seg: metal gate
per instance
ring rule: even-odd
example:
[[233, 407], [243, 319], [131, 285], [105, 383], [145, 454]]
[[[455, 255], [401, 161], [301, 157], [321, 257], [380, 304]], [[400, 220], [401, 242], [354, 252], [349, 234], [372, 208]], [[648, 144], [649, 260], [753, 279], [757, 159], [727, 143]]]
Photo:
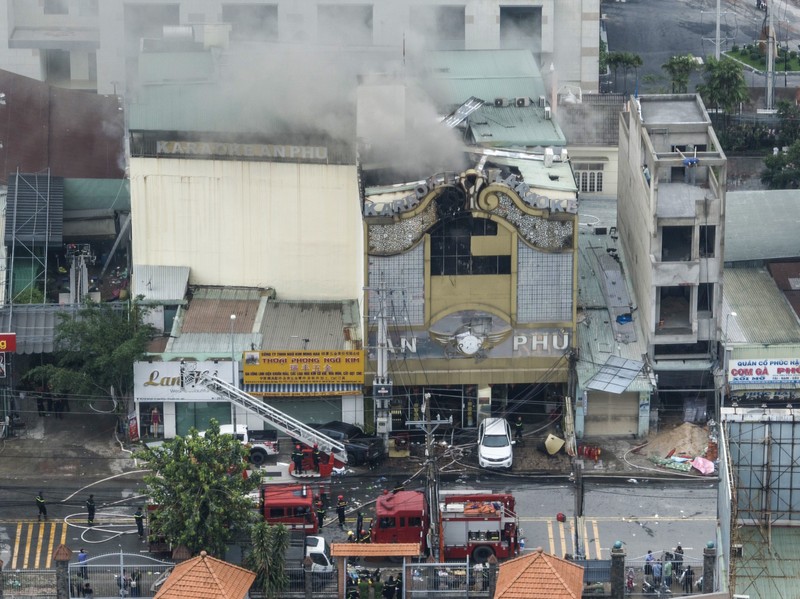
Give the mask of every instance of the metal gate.
[[92, 590], [94, 597], [138, 597], [149, 598], [154, 597], [158, 590], [174, 567], [174, 563], [159, 560], [143, 555], [118, 552], [96, 556], [81, 562], [75, 561], [68, 564], [68, 572], [70, 599], [77, 599], [85, 596], [87, 586]]

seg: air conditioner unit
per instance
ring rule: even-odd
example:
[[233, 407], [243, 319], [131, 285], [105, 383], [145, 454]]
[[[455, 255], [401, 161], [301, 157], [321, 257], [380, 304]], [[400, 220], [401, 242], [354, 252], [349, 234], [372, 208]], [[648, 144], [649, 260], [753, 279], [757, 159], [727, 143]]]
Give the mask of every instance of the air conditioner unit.
[[554, 158], [553, 149], [549, 147], [545, 148], [544, 155], [544, 167], [548, 168], [552, 167]]
[[743, 557], [743, 545], [741, 544], [732, 544], [731, 547], [731, 556], [740, 558]]
[[538, 99], [538, 106], [540, 107], [544, 107], [546, 104], [546, 96], [542, 95], [540, 95]]
[[515, 105], [518, 107], [526, 107], [530, 105], [530, 98], [528, 97], [519, 97], [515, 98]]
[[548, 120], [551, 119], [551, 109], [549, 106], [545, 106], [544, 109], [544, 118]]
[[495, 98], [494, 101], [494, 106], [497, 107], [505, 107], [509, 105], [509, 100], [505, 98]]

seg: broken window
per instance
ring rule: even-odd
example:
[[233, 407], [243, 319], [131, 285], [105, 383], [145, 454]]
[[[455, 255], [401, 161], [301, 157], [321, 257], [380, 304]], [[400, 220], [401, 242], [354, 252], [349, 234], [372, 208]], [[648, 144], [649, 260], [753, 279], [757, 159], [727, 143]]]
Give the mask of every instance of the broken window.
[[662, 247], [661, 262], [687, 261], [691, 260], [692, 252], [692, 226], [665, 226], [661, 228]]
[[701, 258], [713, 257], [715, 254], [715, 238], [716, 226], [699, 226], [699, 254]]
[[684, 286], [668, 286], [659, 288], [658, 318], [656, 328], [656, 334], [691, 334], [691, 314], [690, 303], [692, 286], [686, 285]]
[[697, 305], [698, 317], [702, 316], [708, 318], [713, 315], [714, 283], [700, 283], [698, 287], [697, 298]]
[[222, 15], [223, 21], [231, 25], [230, 39], [236, 41], [276, 41], [278, 37], [278, 4], [257, 5], [251, 4], [225, 4], [222, 8]]
[[340, 46], [371, 46], [373, 42], [373, 5], [344, 5], [321, 5], [317, 7], [318, 27], [318, 43]]
[[469, 215], [443, 219], [431, 232], [431, 276], [468, 275], [511, 274], [511, 255], [488, 255], [472, 256], [472, 236], [497, 236], [497, 223], [489, 219], [475, 218]]
[[415, 5], [410, 7], [410, 22], [426, 24], [425, 28], [437, 32], [433, 35], [427, 36], [426, 45], [429, 49], [443, 50], [465, 50], [465, 5], [443, 6], [427, 6]]
[[505, 7], [500, 6], [500, 44], [502, 49], [527, 49], [537, 52], [541, 52], [542, 22], [542, 8], [529, 6]]

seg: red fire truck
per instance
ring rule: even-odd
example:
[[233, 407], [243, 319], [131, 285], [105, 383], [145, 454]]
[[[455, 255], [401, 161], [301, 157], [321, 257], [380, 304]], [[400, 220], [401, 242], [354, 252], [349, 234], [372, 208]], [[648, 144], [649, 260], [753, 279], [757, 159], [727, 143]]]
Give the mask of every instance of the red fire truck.
[[318, 533], [318, 522], [315, 512], [315, 496], [311, 488], [307, 485], [285, 485], [265, 484], [260, 487], [261, 508], [264, 518], [270, 524], [282, 524], [292, 530], [303, 530], [308, 536]]
[[[467, 557], [476, 562], [486, 562], [493, 554], [499, 559], [518, 556], [520, 551], [518, 522], [513, 495], [476, 491], [469, 491], [451, 495], [444, 495], [439, 506], [439, 541], [440, 559], [463, 559]], [[420, 542], [424, 551], [427, 546], [427, 535], [430, 524], [430, 514], [424, 494], [416, 491], [401, 491], [394, 493], [386, 493], [377, 500], [371, 536], [374, 543]]]

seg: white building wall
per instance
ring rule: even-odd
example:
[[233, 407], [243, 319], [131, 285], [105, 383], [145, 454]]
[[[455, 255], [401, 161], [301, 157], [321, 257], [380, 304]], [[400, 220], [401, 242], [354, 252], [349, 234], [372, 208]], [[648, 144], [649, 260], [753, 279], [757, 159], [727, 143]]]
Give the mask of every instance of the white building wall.
[[131, 158], [131, 197], [133, 220], [133, 263], [191, 267], [190, 284], [276, 288], [278, 298], [297, 300], [330, 300], [362, 298], [364, 279], [361, 263], [363, 254], [363, 237], [355, 166], [147, 158]]

